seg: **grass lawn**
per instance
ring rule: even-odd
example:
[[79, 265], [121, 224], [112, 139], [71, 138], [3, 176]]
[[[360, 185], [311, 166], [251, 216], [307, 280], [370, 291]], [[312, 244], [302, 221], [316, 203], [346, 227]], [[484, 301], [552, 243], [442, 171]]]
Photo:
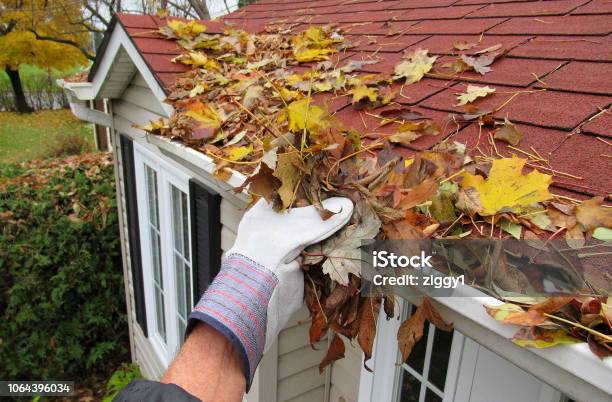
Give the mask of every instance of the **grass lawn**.
[[47, 110], [24, 115], [8, 112], [0, 112], [0, 163], [20, 162], [45, 157], [51, 143], [60, 136], [67, 134], [75, 134], [83, 137], [93, 147], [92, 125], [82, 122], [71, 114], [70, 110]]

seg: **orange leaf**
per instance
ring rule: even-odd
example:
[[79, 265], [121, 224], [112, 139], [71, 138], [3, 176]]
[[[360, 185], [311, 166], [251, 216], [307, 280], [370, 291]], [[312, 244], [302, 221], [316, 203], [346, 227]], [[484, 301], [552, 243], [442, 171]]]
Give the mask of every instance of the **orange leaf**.
[[421, 339], [423, 335], [426, 316], [425, 313], [425, 301], [417, 309], [408, 319], [401, 324], [397, 334], [398, 345], [402, 356], [402, 361], [406, 361], [408, 358], [415, 344]]
[[325, 356], [319, 365], [319, 372], [322, 373], [327, 366], [333, 362], [345, 357], [345, 346], [343, 341], [338, 334], [335, 334]]

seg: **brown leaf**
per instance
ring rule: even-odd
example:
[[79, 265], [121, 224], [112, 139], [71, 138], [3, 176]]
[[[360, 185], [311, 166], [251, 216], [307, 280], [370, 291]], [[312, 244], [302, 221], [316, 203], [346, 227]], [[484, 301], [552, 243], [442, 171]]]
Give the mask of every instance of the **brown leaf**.
[[407, 210], [412, 208], [418, 205], [423, 203], [436, 193], [438, 189], [438, 185], [437, 182], [431, 179], [427, 179], [419, 184], [409, 189], [407, 193], [396, 203], [395, 203], [394, 207], [403, 210]]
[[343, 341], [338, 334], [335, 334], [325, 356], [319, 365], [319, 370], [320, 374], [323, 373], [324, 369], [333, 362], [345, 357], [345, 346]]
[[417, 139], [422, 135], [411, 131], [405, 131], [403, 132], [399, 132], [392, 135], [387, 138], [392, 143], [398, 144], [406, 147], [412, 142]]
[[403, 120], [408, 121], [425, 119], [424, 115], [420, 112], [406, 107], [400, 107], [398, 108], [388, 109], [380, 112], [379, 115], [384, 118], [389, 119]]
[[407, 220], [405, 219], [390, 222], [384, 225], [383, 226], [383, 231], [388, 239], [393, 239], [397, 240], [406, 239], [422, 239], [424, 236], [421, 230], [416, 227]]
[[376, 333], [376, 324], [379, 307], [379, 301], [371, 297], [367, 297], [363, 299], [359, 321], [358, 342], [364, 353], [364, 367], [369, 371], [371, 371], [366, 363], [372, 356], [373, 345]]
[[453, 324], [448, 324], [444, 321], [430, 301], [429, 298], [424, 298], [422, 305], [424, 309], [424, 313], [428, 321], [435, 325], [439, 329], [445, 331], [452, 331], [453, 328]]
[[345, 301], [349, 298], [350, 294], [350, 288], [347, 286], [343, 286], [338, 284], [329, 296], [325, 300], [324, 306], [327, 311], [335, 310], [338, 306], [343, 305]]
[[251, 193], [265, 198], [268, 202], [272, 202], [281, 184], [280, 180], [273, 176], [273, 170], [269, 168], [266, 164], [262, 163], [257, 173], [248, 177], [240, 188], [244, 188], [248, 185]]
[[506, 118], [504, 123], [501, 127], [497, 128], [494, 135], [494, 139], [500, 140], [512, 145], [517, 146], [524, 135], [517, 129], [515, 124], [512, 123]]
[[573, 297], [565, 296], [561, 297], [551, 297], [540, 303], [531, 306], [529, 310], [538, 312], [542, 314], [551, 314], [557, 312], [568, 304], [573, 300]]
[[610, 346], [606, 346], [597, 341], [597, 337], [593, 334], [589, 334], [587, 337], [587, 342], [590, 349], [598, 358], [603, 359], [607, 357], [612, 356], [612, 349]]
[[612, 228], [612, 208], [606, 208], [600, 205], [603, 203], [603, 197], [598, 196], [584, 202], [576, 207], [576, 214], [575, 214], [577, 221], [583, 225], [586, 229], [591, 230], [600, 227]]
[[412, 315], [405, 321], [401, 325], [397, 334], [398, 345], [402, 356], [402, 361], [406, 361], [408, 358], [415, 344], [422, 338], [424, 330], [425, 320], [425, 306], [423, 302]]
[[388, 320], [393, 318], [395, 313], [395, 300], [394, 295], [390, 294], [392, 295], [386, 295], [384, 298], [384, 305], [383, 303], [385, 313]]
[[311, 346], [320, 341], [327, 329], [327, 324], [325, 316], [321, 310], [317, 310], [314, 315], [312, 319], [311, 325], [309, 331], [309, 338]]

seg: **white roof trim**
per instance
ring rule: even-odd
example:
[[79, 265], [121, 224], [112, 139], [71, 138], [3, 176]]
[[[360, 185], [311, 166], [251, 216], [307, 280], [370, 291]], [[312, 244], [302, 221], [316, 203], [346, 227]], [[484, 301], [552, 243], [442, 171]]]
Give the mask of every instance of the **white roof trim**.
[[[159, 83], [156, 79], [146, 63], [143, 57], [135, 46], [120, 22], [118, 21], [115, 25], [93, 78], [91, 82], [85, 82], [73, 83], [65, 82], [63, 87], [71, 89], [79, 100], [89, 100], [97, 98], [102, 90], [107, 80], [112, 73], [112, 69], [122, 50], [125, 51], [133, 63], [136, 69], [142, 76], [160, 104], [168, 117], [172, 114], [173, 108], [164, 102], [166, 95]], [[125, 78], [125, 86], [128, 85], [132, 77]]]

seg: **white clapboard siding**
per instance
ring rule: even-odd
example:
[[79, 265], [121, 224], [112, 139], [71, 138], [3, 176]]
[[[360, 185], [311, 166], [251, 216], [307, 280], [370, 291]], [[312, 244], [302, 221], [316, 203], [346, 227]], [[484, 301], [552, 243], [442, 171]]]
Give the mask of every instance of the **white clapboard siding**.
[[358, 399], [358, 392], [361, 368], [362, 352], [356, 340], [352, 344], [345, 339], [345, 357], [335, 362], [332, 367], [331, 378], [330, 402], [356, 402]]
[[[269, 370], [269, 374], [260, 373], [261, 387], [276, 387], [274, 401], [264, 398], [269, 392], [260, 391], [261, 398], [254, 396], [253, 400], [263, 402], [324, 402], [326, 389], [326, 373], [319, 374], [318, 366], [327, 349], [327, 337], [315, 346], [318, 350], [310, 348], [308, 331], [310, 323], [307, 310], [303, 308], [292, 318], [286, 328], [281, 331], [277, 344], [277, 352], [273, 357], [274, 369]], [[136, 139], [144, 138], [142, 132], [135, 129], [133, 125], [144, 125], [163, 116], [163, 109], [140, 74], [136, 74], [120, 98], [112, 101], [115, 128], [117, 132], [125, 133]], [[234, 244], [238, 226], [246, 205], [229, 192], [224, 190], [218, 190], [223, 198], [221, 204], [221, 247], [225, 252]], [[135, 329], [133, 333], [134, 357], [146, 378], [158, 379], [165, 369], [137, 324], [133, 322]], [[340, 379], [347, 378], [354, 383], [335, 387], [341, 391], [348, 402], [355, 400], [350, 398], [358, 389], [359, 363], [353, 371], [345, 369], [349, 374], [337, 374], [335, 378]], [[216, 188], [215, 178], [201, 176], [194, 172], [193, 177]], [[133, 291], [130, 274], [130, 297], [133, 301]], [[136, 319], [132, 308], [132, 322]], [[122, 199], [123, 206], [126, 200]]]
[[134, 326], [135, 361], [139, 366], [144, 377], [153, 380], [159, 380], [166, 369], [165, 365], [157, 357], [156, 353], [148, 340], [144, 335], [138, 324]]

